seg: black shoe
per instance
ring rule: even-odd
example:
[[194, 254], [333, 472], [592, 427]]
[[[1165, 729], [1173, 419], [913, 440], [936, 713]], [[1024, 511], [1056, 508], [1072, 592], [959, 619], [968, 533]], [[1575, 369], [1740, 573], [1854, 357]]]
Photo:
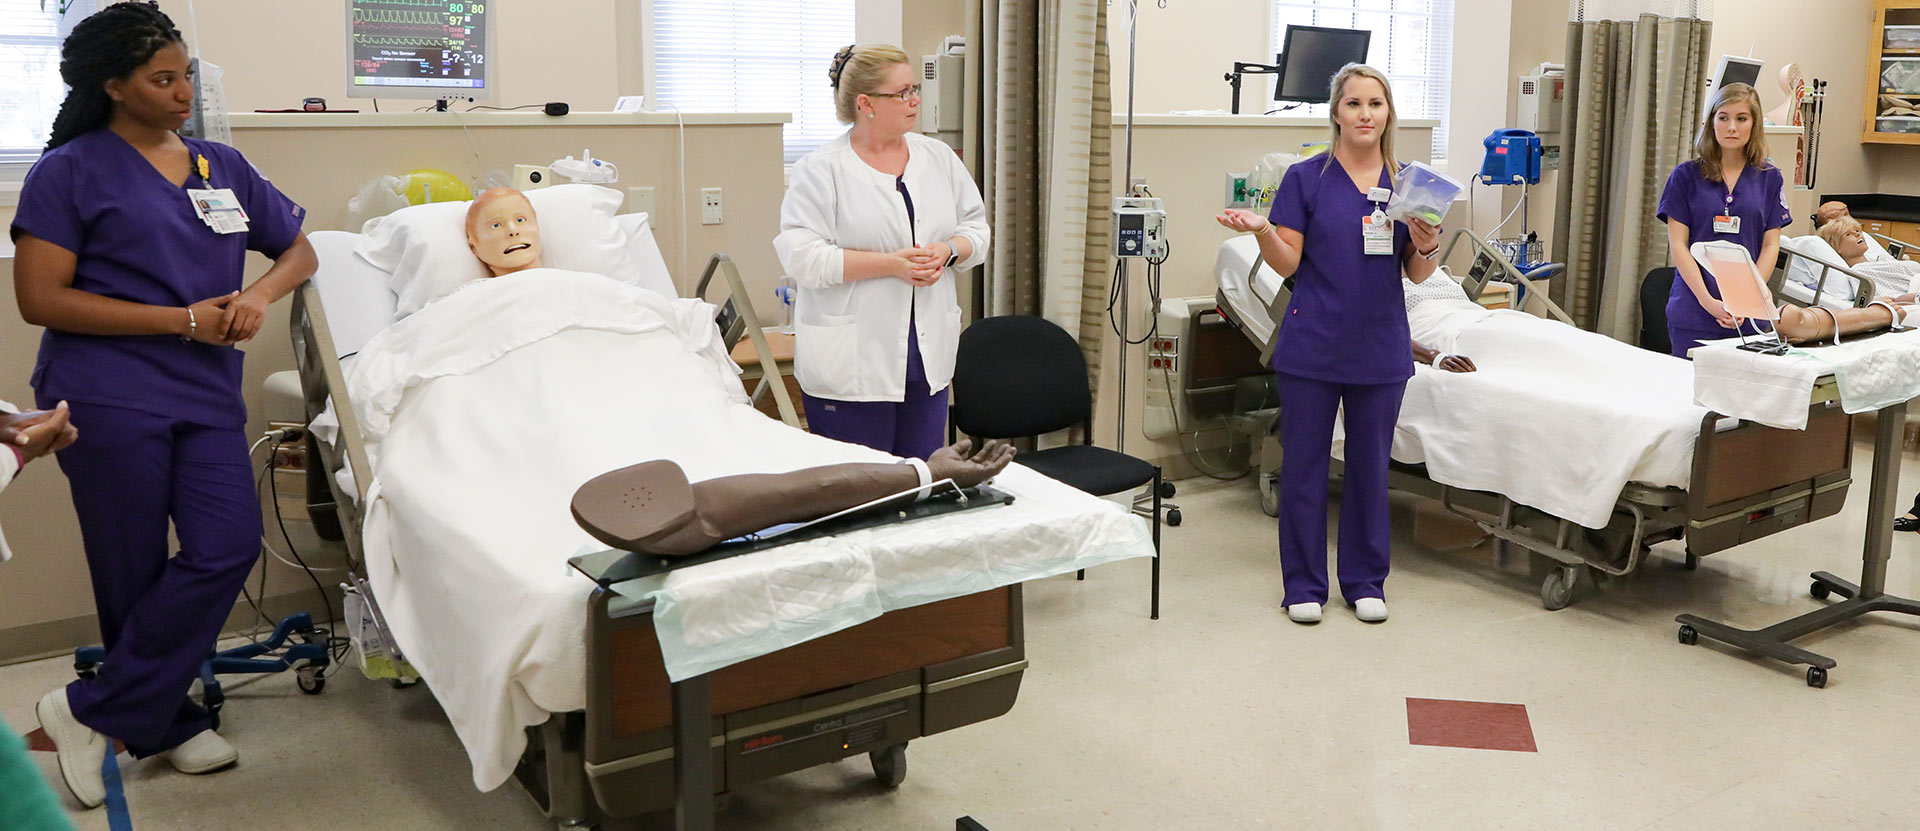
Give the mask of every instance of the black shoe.
[[1901, 516], [1894, 520], [1894, 530], [1897, 532], [1920, 532], [1920, 520], [1913, 517], [1905, 516]]

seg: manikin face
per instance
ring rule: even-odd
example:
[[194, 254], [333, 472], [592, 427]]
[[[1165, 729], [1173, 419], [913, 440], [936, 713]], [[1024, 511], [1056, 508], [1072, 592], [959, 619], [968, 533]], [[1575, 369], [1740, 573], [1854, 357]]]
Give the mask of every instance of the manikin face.
[[103, 88], [120, 111], [137, 123], [168, 131], [178, 130], [190, 118], [194, 96], [187, 50], [178, 43], [169, 43], [158, 50], [148, 62], [135, 69], [126, 77], [108, 81]]
[[1736, 101], [1725, 105], [1715, 112], [1713, 119], [1713, 127], [1719, 146], [1725, 150], [1743, 151], [1746, 146], [1754, 126], [1753, 108], [1749, 101]]
[[1381, 131], [1385, 129], [1390, 111], [1383, 86], [1372, 78], [1356, 76], [1348, 79], [1344, 85], [1341, 96], [1334, 106], [1333, 117], [1340, 130], [1342, 140], [1358, 146], [1368, 147], [1378, 145]]
[[528, 199], [518, 191], [502, 188], [483, 192], [468, 213], [467, 238], [471, 249], [496, 277], [540, 266], [541, 250], [539, 229], [535, 213]]
[[1868, 249], [1864, 230], [1856, 229], [1842, 236], [1839, 243], [1836, 247], [1836, 252], [1849, 262], [1853, 261], [1864, 256]]

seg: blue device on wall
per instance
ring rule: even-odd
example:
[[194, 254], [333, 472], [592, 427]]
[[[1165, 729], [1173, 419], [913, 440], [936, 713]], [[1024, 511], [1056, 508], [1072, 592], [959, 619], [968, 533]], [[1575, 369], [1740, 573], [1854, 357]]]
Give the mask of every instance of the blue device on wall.
[[1538, 135], [1530, 131], [1518, 129], [1501, 129], [1493, 132], [1483, 142], [1487, 151], [1478, 177], [1482, 184], [1495, 185], [1538, 184], [1541, 178], [1542, 143]]

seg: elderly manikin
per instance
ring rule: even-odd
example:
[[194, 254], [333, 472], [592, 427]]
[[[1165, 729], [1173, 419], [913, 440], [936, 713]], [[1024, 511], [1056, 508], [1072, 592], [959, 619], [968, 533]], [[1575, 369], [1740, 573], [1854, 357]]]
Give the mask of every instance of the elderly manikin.
[[[678, 555], [695, 553], [731, 538], [781, 523], [807, 520], [949, 478], [960, 487], [974, 487], [999, 473], [1014, 457], [1012, 446], [993, 440], [978, 446], [965, 439], [935, 452], [926, 462], [835, 464], [776, 474], [744, 474], [691, 483], [676, 463], [663, 460], [642, 463], [597, 477], [583, 486], [573, 499], [574, 519], [591, 535], [610, 546], [655, 554]], [[538, 218], [527, 196], [512, 188], [497, 188], [483, 192], [473, 202], [466, 216], [466, 235], [471, 250], [495, 278], [542, 267]], [[637, 508], [628, 498], [637, 488], [655, 497]]]

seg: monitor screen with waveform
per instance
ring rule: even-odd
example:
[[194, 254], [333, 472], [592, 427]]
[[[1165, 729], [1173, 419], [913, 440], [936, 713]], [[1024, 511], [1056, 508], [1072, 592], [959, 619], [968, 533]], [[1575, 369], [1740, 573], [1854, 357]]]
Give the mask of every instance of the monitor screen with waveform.
[[493, 27], [487, 3], [452, 0], [349, 0], [347, 10], [348, 95], [354, 98], [489, 99], [493, 84], [491, 60]]

